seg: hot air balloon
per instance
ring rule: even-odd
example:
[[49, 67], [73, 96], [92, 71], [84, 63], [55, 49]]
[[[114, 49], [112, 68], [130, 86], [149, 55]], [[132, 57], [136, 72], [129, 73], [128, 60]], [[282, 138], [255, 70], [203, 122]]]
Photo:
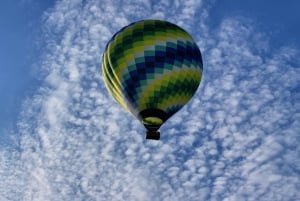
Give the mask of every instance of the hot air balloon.
[[191, 36], [185, 30], [174, 24], [166, 21], [156, 20], [145, 20], [132, 23], [115, 33], [108, 43], [102, 58], [102, 74], [107, 90], [117, 103], [134, 116], [143, 124], [146, 129], [146, 139], [154, 139], [158, 140], [160, 136], [159, 128], [173, 115], [183, 107], [192, 97], [196, 91], [200, 83], [203, 69], [203, 64], [200, 50]]

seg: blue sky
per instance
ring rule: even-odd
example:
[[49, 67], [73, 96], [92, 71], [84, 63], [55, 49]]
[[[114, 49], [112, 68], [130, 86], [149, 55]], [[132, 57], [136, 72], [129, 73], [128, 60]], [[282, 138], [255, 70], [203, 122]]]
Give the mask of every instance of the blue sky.
[[0, 71], [0, 91], [1, 95], [0, 106], [0, 140], [8, 140], [9, 130], [13, 129], [16, 123], [21, 107], [24, 98], [32, 93], [32, 89], [35, 88], [35, 83], [38, 79], [38, 75], [35, 74], [34, 66], [37, 62], [36, 61], [39, 57], [39, 49], [42, 48], [38, 46], [39, 34], [41, 30], [41, 21], [43, 13], [52, 3], [43, 0], [44, 4], [31, 1], [7, 0], [1, 1], [0, 16], [0, 24], [1, 28], [0, 39], [1, 46], [0, 51], [0, 60], [1, 64]]
[[[152, 1], [140, 0], [124, 1], [64, 0], [55, 2], [49, 1], [7, 1], [1, 2], [0, 13], [0, 42], [0, 73], [0, 200], [227, 200], [300, 200], [300, 150], [299, 146], [300, 138], [300, 67], [299, 52], [300, 46], [299, 5], [295, 0], [288, 3], [256, 0], [241, 3], [237, 1], [207, 1], [203, 0], [177, 1]], [[165, 124], [161, 129], [161, 141], [144, 141], [144, 129], [134, 118], [125, 112], [108, 96], [101, 78], [101, 56], [107, 42], [114, 33], [131, 22], [146, 18], [165, 19], [181, 26], [193, 35], [203, 53], [204, 73], [202, 82], [192, 101]]]

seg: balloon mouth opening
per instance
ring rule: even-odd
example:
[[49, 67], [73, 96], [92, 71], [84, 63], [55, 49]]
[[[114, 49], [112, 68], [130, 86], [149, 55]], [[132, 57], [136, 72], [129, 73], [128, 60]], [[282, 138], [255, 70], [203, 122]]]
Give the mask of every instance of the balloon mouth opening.
[[162, 125], [163, 121], [163, 120], [157, 117], [147, 117], [143, 119], [142, 122], [145, 126], [156, 126], [154, 127], [158, 126], [158, 127]]
[[143, 124], [146, 128], [151, 127], [155, 127], [159, 128], [167, 119], [167, 113], [159, 109], [152, 108], [141, 111], [138, 115], [139, 117], [139, 118]]

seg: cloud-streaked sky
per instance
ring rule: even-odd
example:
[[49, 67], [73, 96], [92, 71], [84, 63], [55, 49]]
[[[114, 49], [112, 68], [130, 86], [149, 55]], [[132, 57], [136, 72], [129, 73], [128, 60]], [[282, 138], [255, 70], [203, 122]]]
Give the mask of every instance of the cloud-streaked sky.
[[[28, 22], [34, 21], [37, 32], [34, 39], [39, 51], [31, 51], [35, 60], [25, 68], [31, 72], [25, 78], [39, 81], [24, 81], [19, 74], [20, 84], [28, 84], [17, 89], [28, 89], [17, 103], [12, 117], [1, 131], [1, 139], [5, 139], [0, 145], [0, 200], [170, 200], [174, 201], [222, 200], [227, 201], [244, 200], [289, 201], [300, 200], [300, 65], [299, 39], [294, 35], [300, 31], [295, 28], [295, 5], [286, 8], [284, 4], [275, 4], [273, 9], [264, 4], [255, 12], [252, 4], [242, 6], [202, 0], [155, 1], [137, 0], [128, 1], [90, 0], [61, 0], [54, 4], [38, 5], [30, 1], [23, 1], [19, 6], [38, 6], [37, 19], [28, 18]], [[204, 67], [203, 79], [194, 99], [161, 127], [161, 141], [145, 141], [143, 127], [130, 115], [125, 112], [109, 97], [101, 77], [101, 57], [107, 42], [114, 33], [131, 22], [150, 18], [163, 19], [178, 24], [191, 33], [202, 51]], [[18, 83], [13, 77], [1, 82], [1, 91], [13, 82]], [[275, 15], [277, 10], [283, 10], [286, 17], [281, 18]], [[267, 13], [274, 16], [275, 22]], [[5, 107], [1, 105], [1, 110], [6, 111]], [[6, 68], [1, 67], [1, 74]], [[287, 30], [295, 30], [291, 34]]]

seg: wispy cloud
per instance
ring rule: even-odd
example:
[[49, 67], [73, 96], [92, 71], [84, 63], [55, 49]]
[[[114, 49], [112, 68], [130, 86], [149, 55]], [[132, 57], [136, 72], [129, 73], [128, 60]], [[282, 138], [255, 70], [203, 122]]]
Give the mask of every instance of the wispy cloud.
[[[300, 198], [298, 190], [300, 186], [299, 135], [300, 126], [299, 91], [300, 69], [297, 60], [300, 54], [297, 50], [287, 47], [272, 51], [265, 43], [267, 36], [257, 30], [252, 22], [238, 18], [225, 18], [216, 30], [211, 30], [204, 18], [209, 11], [202, 1], [131, 1], [127, 2], [95, 1], [61, 1], [45, 15], [44, 36], [47, 45], [42, 69], [47, 75], [43, 83], [32, 98], [25, 102], [23, 114], [19, 123], [20, 141], [18, 149], [11, 151], [3, 149], [0, 153], [0, 200], [290, 200]], [[180, 24], [197, 38], [204, 57], [204, 79], [193, 100], [162, 127], [162, 139], [158, 141], [144, 141], [143, 129], [139, 122], [122, 110], [107, 94], [101, 77], [100, 64], [105, 45], [113, 33], [131, 21], [154, 17], [166, 19]]]

